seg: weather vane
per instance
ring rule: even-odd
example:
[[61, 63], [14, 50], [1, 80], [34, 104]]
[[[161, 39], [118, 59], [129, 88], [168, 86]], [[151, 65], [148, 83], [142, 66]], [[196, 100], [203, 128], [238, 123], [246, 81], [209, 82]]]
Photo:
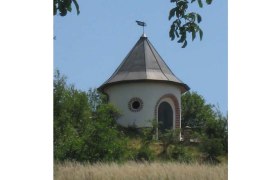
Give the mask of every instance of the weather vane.
[[143, 27], [143, 35], [144, 33], [144, 27], [148, 25], [146, 23], [142, 21], [137, 21], [136, 19], [136, 22], [138, 25]]

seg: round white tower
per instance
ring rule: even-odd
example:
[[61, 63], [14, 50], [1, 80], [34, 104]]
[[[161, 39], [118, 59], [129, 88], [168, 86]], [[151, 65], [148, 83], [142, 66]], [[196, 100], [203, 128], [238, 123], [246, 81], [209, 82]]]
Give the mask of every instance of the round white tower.
[[158, 121], [160, 130], [180, 128], [181, 126], [181, 94], [189, 90], [189, 87], [177, 78], [172, 72], [157, 52], [145, 35], [142, 35], [138, 41], [110, 78], [98, 88], [103, 92], [108, 95], [110, 103], [114, 104], [121, 112], [122, 116], [116, 121], [121, 125], [126, 127], [130, 126], [139, 127], [151, 127], [152, 120]]

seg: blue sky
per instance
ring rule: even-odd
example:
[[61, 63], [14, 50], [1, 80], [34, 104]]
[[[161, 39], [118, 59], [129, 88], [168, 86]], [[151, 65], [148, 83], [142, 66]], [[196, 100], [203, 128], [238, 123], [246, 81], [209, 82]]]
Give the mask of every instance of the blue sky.
[[187, 48], [183, 48], [175, 40], [171, 41], [168, 35], [171, 21], [168, 21], [169, 10], [174, 6], [170, 1], [154, 0], [146, 0], [138, 1], [134, 0], [126, 1], [122, 0], [114, 1], [94, 0], [96, 1], [79, 1], [81, 13], [77, 17], [75, 9], [65, 17], [54, 16], [54, 34], [57, 38], [54, 41], [54, 69], [59, 69], [61, 73], [68, 77], [68, 82], [83, 90], [98, 87], [106, 80], [107, 80], [124, 58], [142, 34], [142, 28], [135, 23], [135, 20], [143, 20], [148, 24], [145, 31], [149, 39], [176, 76], [180, 78], [183, 82], [189, 85], [192, 91], [196, 91], [204, 97], [208, 103], [218, 105], [223, 113], [226, 114], [228, 107], [228, 78], [227, 71], [228, 61], [227, 18], [227, 1], [215, 1], [209, 6], [205, 4], [204, 8], [198, 8], [197, 4], [191, 4], [191, 10], [199, 13], [202, 17], [202, 21], [200, 25], [204, 33], [202, 42], [198, 38], [192, 42], [189, 39]]

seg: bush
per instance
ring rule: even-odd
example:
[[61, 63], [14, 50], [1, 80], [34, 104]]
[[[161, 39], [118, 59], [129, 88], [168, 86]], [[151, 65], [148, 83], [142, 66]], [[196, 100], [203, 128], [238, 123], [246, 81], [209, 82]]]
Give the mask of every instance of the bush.
[[105, 102], [103, 96], [98, 94], [97, 90], [91, 90], [87, 93], [76, 89], [72, 84], [72, 86], [66, 85], [66, 79], [63, 75], [62, 78], [57, 70], [54, 81], [54, 160], [65, 160], [88, 161], [92, 162], [99, 161], [121, 161], [126, 159], [127, 155], [127, 138], [117, 128], [116, 118], [120, 115], [115, 107]]
[[216, 158], [223, 153], [223, 146], [222, 142], [220, 138], [204, 138], [203, 137], [202, 142], [200, 147], [202, 151], [203, 152], [207, 155], [206, 156], [205, 160], [212, 163], [217, 163], [220, 161]]
[[171, 160], [175, 160], [176, 161], [189, 163], [193, 160], [192, 156], [188, 153], [185, 146], [181, 145], [174, 145], [176, 146], [171, 146], [169, 151], [168, 152], [169, 157]]
[[135, 160], [140, 161], [153, 161], [155, 159], [155, 155], [153, 151], [148, 147], [150, 146], [142, 146], [138, 151], [135, 157]]
[[170, 129], [168, 130], [163, 131], [165, 132], [159, 132], [159, 140], [160, 140], [162, 144], [163, 150], [161, 153], [161, 155], [163, 158], [167, 158], [168, 156], [168, 147], [173, 144], [173, 145], [175, 144], [176, 145], [179, 141], [180, 129], [174, 129], [176, 130]]

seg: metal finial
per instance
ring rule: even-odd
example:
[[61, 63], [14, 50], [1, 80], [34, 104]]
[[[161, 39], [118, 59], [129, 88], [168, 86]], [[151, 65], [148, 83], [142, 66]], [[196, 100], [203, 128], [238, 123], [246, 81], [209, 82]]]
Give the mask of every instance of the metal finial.
[[144, 33], [144, 27], [148, 25], [145, 23], [146, 22], [136, 20], [136, 22], [138, 25], [143, 27], [143, 35]]

